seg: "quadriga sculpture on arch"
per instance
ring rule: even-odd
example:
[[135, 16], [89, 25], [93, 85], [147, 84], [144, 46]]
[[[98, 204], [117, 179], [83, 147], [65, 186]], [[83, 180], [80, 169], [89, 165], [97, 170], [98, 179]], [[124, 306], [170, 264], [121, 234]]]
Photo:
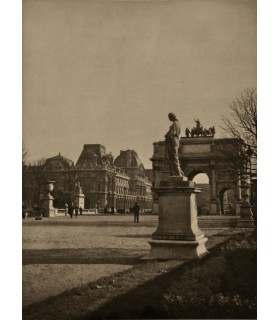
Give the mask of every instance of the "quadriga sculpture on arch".
[[194, 119], [194, 120], [196, 123], [196, 127], [194, 127], [190, 130], [191, 129], [187, 128], [185, 130], [186, 137], [190, 137], [207, 136], [214, 136], [215, 134], [215, 126], [210, 127], [207, 129], [208, 128], [203, 128], [199, 119]]

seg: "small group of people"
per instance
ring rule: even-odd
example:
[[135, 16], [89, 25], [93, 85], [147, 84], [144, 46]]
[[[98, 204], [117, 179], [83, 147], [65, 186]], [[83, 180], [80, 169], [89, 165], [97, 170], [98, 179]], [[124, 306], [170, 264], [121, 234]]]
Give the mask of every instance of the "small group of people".
[[82, 207], [77, 206], [79, 205], [74, 205], [74, 203], [70, 203], [69, 206], [66, 202], [65, 207], [65, 215], [66, 217], [69, 213], [71, 219], [72, 219], [74, 214], [77, 219], [79, 214], [79, 212], [81, 216], [83, 211]]
[[104, 209], [104, 214], [114, 214], [115, 213], [115, 209], [114, 206], [111, 206], [108, 210], [107, 204]]

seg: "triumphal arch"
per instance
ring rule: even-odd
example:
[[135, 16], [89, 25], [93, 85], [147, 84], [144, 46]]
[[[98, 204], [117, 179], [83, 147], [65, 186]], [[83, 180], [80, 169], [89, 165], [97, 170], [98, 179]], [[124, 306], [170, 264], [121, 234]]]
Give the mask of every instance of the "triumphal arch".
[[[200, 135], [190, 134], [190, 131], [186, 130], [186, 137], [180, 138], [179, 157], [180, 164], [185, 176], [191, 181], [198, 173], [205, 173], [209, 179], [208, 193], [209, 191], [209, 214], [214, 215], [226, 214], [223, 205], [223, 197], [226, 191], [231, 190], [233, 197], [233, 201], [231, 214], [236, 215], [240, 214], [241, 197], [240, 180], [241, 180], [240, 173], [241, 158], [240, 155], [244, 146], [243, 141], [231, 138], [219, 139], [214, 138], [214, 132], [205, 133]], [[153, 183], [155, 187], [159, 186], [159, 182], [167, 179], [169, 172], [167, 164], [165, 145], [164, 141], [160, 141], [153, 143], [153, 155], [151, 159], [153, 166]], [[156, 195], [154, 193], [153, 212], [158, 212], [158, 204]]]

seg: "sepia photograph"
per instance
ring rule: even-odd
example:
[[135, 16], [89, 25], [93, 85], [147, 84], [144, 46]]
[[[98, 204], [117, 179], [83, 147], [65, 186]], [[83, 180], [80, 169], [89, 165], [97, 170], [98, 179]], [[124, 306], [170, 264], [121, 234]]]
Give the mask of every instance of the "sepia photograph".
[[144, 319], [257, 319], [257, 24], [257, 0], [22, 0], [22, 232], [22, 316], [23, 320]]

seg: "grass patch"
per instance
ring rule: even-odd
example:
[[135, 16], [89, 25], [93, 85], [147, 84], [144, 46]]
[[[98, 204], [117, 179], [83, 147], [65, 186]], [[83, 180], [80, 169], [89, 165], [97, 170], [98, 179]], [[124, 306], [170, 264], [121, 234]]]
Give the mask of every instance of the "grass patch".
[[251, 234], [236, 235], [218, 250], [214, 256], [205, 260], [200, 266], [185, 267], [185, 271], [181, 275], [180, 280], [172, 284], [170, 289], [164, 294], [162, 303], [165, 307], [167, 313], [167, 317], [173, 315], [173, 318], [180, 318], [203, 319], [207, 318], [224, 319], [239, 319], [244, 318], [251, 319], [256, 318], [257, 314], [257, 263], [256, 240], [255, 236]]
[[128, 293], [110, 301], [91, 314], [87, 315], [84, 319], [203, 319], [256, 319], [256, 313], [257, 277], [256, 238], [251, 234], [244, 234], [235, 236], [212, 252], [208, 257], [202, 260], [190, 261], [167, 273], [135, 288]]

